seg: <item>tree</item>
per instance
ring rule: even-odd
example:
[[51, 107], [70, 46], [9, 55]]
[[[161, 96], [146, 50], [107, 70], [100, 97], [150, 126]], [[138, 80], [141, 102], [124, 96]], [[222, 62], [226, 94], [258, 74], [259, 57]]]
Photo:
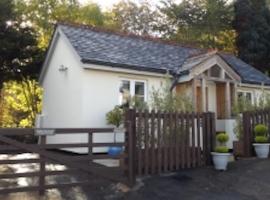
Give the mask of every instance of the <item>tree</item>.
[[1, 127], [21, 127], [23, 128], [28, 127], [32, 127], [34, 126], [36, 114], [41, 111], [41, 103], [42, 89], [38, 85], [36, 81], [30, 79], [22, 81], [9, 81], [4, 83], [3, 92], [3, 96], [1, 102], [1, 110], [2, 118], [0, 122]]
[[144, 1], [140, 4], [136, 4], [136, 3], [130, 1], [122, 0], [122, 1], [115, 5], [112, 10], [112, 17], [114, 22], [119, 29], [126, 32], [129, 32], [141, 35], [153, 35], [156, 33], [156, 29], [158, 25], [159, 20], [161, 20], [159, 13], [155, 10], [151, 8], [150, 4], [146, 1]]
[[239, 57], [246, 62], [252, 65], [258, 69], [262, 71], [268, 71], [270, 66], [270, 12], [268, 8], [265, 0], [255, 1], [257, 0], [237, 0], [235, 4], [235, 12], [234, 27], [237, 33], [236, 44], [239, 53]]
[[179, 5], [170, 0], [166, 0], [168, 1], [163, 1], [164, 6], [160, 7], [159, 10], [166, 16], [170, 23], [166, 23], [171, 27], [166, 28], [173, 30], [170, 38], [175, 39], [183, 43], [194, 43], [199, 45], [203, 47], [212, 48], [217, 48], [221, 50], [225, 50], [234, 51], [234, 47], [233, 42], [224, 42], [227, 40], [234, 40], [235, 33], [233, 31], [231, 23], [233, 19], [233, 9], [232, 5], [225, 0], [183, 0]]
[[104, 24], [104, 17], [102, 12], [100, 8], [97, 4], [91, 3], [85, 5], [81, 5], [78, 0], [46, 0], [42, 1], [38, 0], [16, 0], [16, 7], [18, 11], [23, 17], [25, 21], [29, 21], [37, 32], [39, 36], [39, 47], [44, 49], [47, 48], [49, 42], [54, 28], [54, 24], [59, 21], [84, 24], [88, 25], [101, 26]]
[[1, 28], [0, 37], [0, 90], [2, 87], [3, 82], [8, 80], [15, 79], [22, 79], [22, 77], [30, 76], [31, 77], [36, 77], [37, 73], [38, 73], [41, 61], [42, 53], [37, 47], [37, 42], [35, 33], [31, 27], [27, 26], [27, 24], [23, 21], [20, 18], [14, 10], [14, 6], [13, 1], [7, 0], [0, 0], [0, 30]]

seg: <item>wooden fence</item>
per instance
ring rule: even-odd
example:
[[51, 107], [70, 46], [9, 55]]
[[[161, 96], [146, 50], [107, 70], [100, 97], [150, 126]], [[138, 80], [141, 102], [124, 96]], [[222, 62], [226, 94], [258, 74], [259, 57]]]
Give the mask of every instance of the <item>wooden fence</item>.
[[243, 141], [244, 155], [246, 157], [250, 157], [254, 155], [252, 144], [254, 141], [254, 127], [258, 124], [263, 124], [267, 126], [270, 131], [270, 109], [264, 109], [266, 110], [261, 110], [244, 112], [243, 115], [243, 134], [241, 137], [241, 141]]
[[129, 158], [130, 162], [134, 162], [129, 165], [133, 167], [129, 172], [139, 176], [151, 174], [159, 174], [165, 172], [173, 171], [185, 168], [192, 168], [211, 163], [211, 157], [210, 153], [213, 149], [215, 141], [215, 117], [214, 113], [205, 113], [201, 114], [197, 113], [173, 113], [149, 111], [141, 111], [129, 110], [127, 113], [126, 118], [131, 124], [131, 128], [129, 132], [131, 138], [129, 147], [132, 152], [128, 154], [135, 157]]
[[[135, 182], [136, 176], [140, 176], [174, 171], [185, 168], [192, 168], [206, 165], [211, 163], [211, 157], [210, 153], [214, 147], [215, 139], [215, 117], [214, 113], [174, 113], [150, 111], [136, 111], [131, 109], [125, 112], [125, 141], [116, 143], [93, 143], [93, 134], [113, 132], [115, 130], [108, 128], [39, 129], [0, 129], [0, 154], [6, 153], [17, 154], [24, 152], [30, 152], [40, 156], [34, 159], [4, 159], [0, 160], [0, 165], [9, 164], [35, 163], [39, 164], [39, 170], [35, 172], [0, 174], [0, 179], [11, 179], [21, 177], [38, 177], [39, 180], [36, 186], [4, 188], [0, 189], [0, 194], [13, 192], [32, 191], [38, 191], [43, 195], [46, 189], [68, 187], [89, 184], [89, 180], [66, 183], [62, 183], [50, 184], [46, 183], [46, 176], [70, 174], [77, 175], [81, 173], [90, 174], [115, 181], [119, 181], [124, 182], [132, 186]], [[60, 134], [88, 134], [88, 140], [83, 143], [65, 143], [64, 141], [60, 144], [47, 144], [46, 140], [52, 132], [54, 136]], [[124, 150], [122, 154], [117, 156], [111, 156], [107, 154], [93, 154], [93, 148], [98, 147], [107, 147], [109, 146], [116, 146], [123, 147]], [[100, 159], [118, 159], [124, 164], [116, 169], [110, 168], [96, 164], [94, 161]], [[27, 144], [10, 137], [10, 136], [27, 135], [35, 135], [38, 134], [39, 142], [35, 144]], [[60, 153], [59, 151], [54, 151], [65, 148], [87, 148], [89, 152], [85, 155], [77, 154], [73, 155]], [[50, 163], [56, 163], [67, 166], [68, 170], [48, 171], [45, 166]]]
[[[114, 129], [108, 128], [74, 128], [72, 129], [0, 129], [0, 143], [1, 141], [0, 150], [1, 154], [17, 155], [25, 152], [40, 155], [36, 158], [24, 159], [0, 159], [0, 165], [27, 164], [35, 163], [39, 165], [39, 171], [22, 173], [12, 173], [0, 174], [0, 179], [12, 179], [21, 177], [32, 178], [39, 178], [39, 180], [35, 186], [20, 187], [4, 188], [0, 189], [0, 194], [29, 191], [38, 191], [42, 196], [46, 189], [69, 187], [85, 185], [91, 183], [87, 180], [67, 183], [46, 184], [46, 176], [65, 175], [80, 175], [83, 173], [84, 177], [90, 174], [94, 175], [115, 181], [124, 181], [124, 171], [121, 169], [116, 170], [111, 168], [103, 167], [93, 162], [93, 160], [106, 159], [112, 158], [115, 159], [126, 159], [126, 155], [125, 151], [122, 155], [116, 156], [111, 156], [107, 154], [93, 154], [92, 147], [125, 146], [125, 143], [93, 143], [93, 133], [97, 134], [109, 132], [112, 133]], [[69, 134], [84, 133], [88, 134], [88, 140], [83, 143], [71, 143], [51, 144], [46, 144], [47, 135], [43, 135], [39, 136], [39, 143], [35, 144], [26, 144], [11, 137], [17, 136], [28, 135], [34, 136], [38, 132], [40, 133], [45, 132], [46, 133], [54, 131], [53, 135], [64, 134]], [[83, 148], [81, 147], [88, 148], [88, 154], [64, 154], [58, 151], [52, 151], [61, 148]], [[46, 169], [46, 165], [51, 163], [64, 165], [69, 168], [65, 170], [57, 170], [49, 171]], [[123, 169], [127, 169], [127, 167], [123, 167]]]

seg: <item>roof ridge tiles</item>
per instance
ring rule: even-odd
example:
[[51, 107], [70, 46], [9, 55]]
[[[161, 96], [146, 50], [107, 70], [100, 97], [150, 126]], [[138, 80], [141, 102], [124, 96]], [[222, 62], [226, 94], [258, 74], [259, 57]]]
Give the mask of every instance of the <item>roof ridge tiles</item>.
[[100, 27], [83, 24], [67, 22], [63, 22], [59, 21], [56, 25], [70, 26], [71, 27], [78, 28], [87, 29], [92, 31], [105, 33], [117, 35], [123, 37], [127, 37], [131, 38], [140, 39], [153, 42], [164, 44], [186, 48], [201, 50], [210, 51], [213, 49], [204, 48], [189, 44], [182, 44], [177, 41], [166, 40], [161, 38], [155, 37], [148, 35], [140, 35], [128, 32], [122, 31], [118, 31], [103, 27]]

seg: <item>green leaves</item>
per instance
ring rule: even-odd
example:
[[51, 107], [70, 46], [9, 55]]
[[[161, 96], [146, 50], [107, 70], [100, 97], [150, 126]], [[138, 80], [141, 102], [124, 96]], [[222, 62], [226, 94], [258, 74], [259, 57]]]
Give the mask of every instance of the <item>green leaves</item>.
[[2, 91], [1, 110], [2, 118], [0, 122], [2, 127], [19, 127], [23, 128], [28, 127], [32, 127], [34, 126], [36, 114], [41, 112], [41, 108], [42, 102], [41, 100], [42, 96], [42, 89], [39, 87], [37, 82], [33, 80], [28, 79], [23, 81], [10, 81], [5, 83]]
[[229, 151], [228, 147], [226, 146], [226, 142], [227, 143], [229, 139], [229, 135], [226, 133], [219, 133], [216, 137], [217, 141], [219, 142], [220, 146], [218, 146], [215, 148], [215, 152], [222, 153], [228, 153]]
[[1, 30], [0, 35], [0, 88], [2, 87], [2, 83], [9, 80], [13, 79], [17, 80], [27, 76], [36, 77], [39, 71], [41, 63], [41, 57], [43, 52], [38, 49], [37, 44], [36, 35], [32, 28], [24, 25], [23, 21], [16, 11], [14, 6], [13, 1], [4, 0], [0, 2], [0, 26]]
[[150, 95], [151, 99], [151, 108], [157, 110], [167, 111], [172, 112], [179, 112], [181, 111], [186, 112], [193, 111], [193, 108], [192, 101], [189, 97], [184, 94], [179, 94], [170, 90], [171, 86], [171, 81], [167, 80], [163, 86], [159, 89], [155, 89], [153, 88]]
[[226, 0], [184, 0], [179, 4], [173, 3], [169, 0], [163, 2], [165, 7], [159, 8], [161, 12], [166, 15], [168, 20], [171, 21], [171, 25], [175, 27], [176, 25], [176, 31], [169, 37], [179, 41], [183, 43], [200, 45], [198, 46], [209, 48], [215, 48], [226, 51], [235, 52], [234, 41], [235, 35], [231, 24], [234, 16], [232, 4], [228, 4]]
[[48, 45], [53, 32], [54, 26], [55, 23], [61, 21], [76, 23], [98, 26], [103, 26], [105, 17], [100, 8], [97, 4], [91, 3], [85, 5], [81, 5], [78, 0], [60, 0], [62, 1], [50, 0], [43, 1], [37, 0], [16, 0], [16, 8], [21, 15], [25, 17], [25, 21], [30, 21], [33, 27], [38, 34], [39, 38], [39, 48], [46, 49]]
[[150, 4], [145, 1], [144, 1], [139, 4], [135, 3], [131, 1], [121, 1], [113, 7], [112, 12], [112, 19], [116, 27], [117, 27], [121, 30], [127, 32], [129, 32], [141, 35], [152, 35], [154, 34], [157, 27], [160, 26], [159, 21], [161, 17], [157, 11], [153, 9], [152, 8]]
[[118, 128], [123, 122], [124, 113], [123, 109], [118, 106], [115, 106], [114, 109], [107, 113], [106, 116], [107, 123], [113, 125]]
[[261, 1], [253, 0], [237, 0], [235, 4], [235, 14], [234, 27], [237, 33], [236, 44], [239, 53], [239, 57], [248, 63], [254, 66], [258, 69], [265, 72], [269, 70], [270, 64], [270, 59], [269, 55], [270, 49], [270, 12], [265, 0], [259, 0]]

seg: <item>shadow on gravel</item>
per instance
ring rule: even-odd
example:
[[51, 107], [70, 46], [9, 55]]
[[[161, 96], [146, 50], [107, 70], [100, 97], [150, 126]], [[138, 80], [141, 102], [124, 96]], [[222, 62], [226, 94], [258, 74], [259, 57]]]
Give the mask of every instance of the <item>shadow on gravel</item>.
[[230, 164], [228, 171], [224, 172], [214, 171], [212, 167], [209, 167], [197, 169], [183, 170], [177, 173], [166, 176], [158, 176], [143, 180], [145, 186], [137, 191], [130, 192], [121, 199], [136, 200], [138, 199], [143, 200], [157, 200], [165, 199], [198, 200], [265, 200], [270, 199], [270, 160], [246, 159], [248, 160], [240, 160]]
[[[119, 191], [119, 185], [103, 179], [99, 179], [95, 177], [81, 177], [92, 179], [92, 184], [88, 186], [71, 188], [60, 190], [49, 190], [43, 198], [41, 198], [35, 193], [22, 193], [0, 196], [0, 200], [33, 200], [37, 199], [60, 200], [145, 200], [216, 200], [266, 200], [270, 199], [270, 160], [245, 159], [247, 160], [240, 160], [234, 163], [230, 163], [228, 171], [224, 172], [215, 171], [212, 167], [207, 167], [196, 169], [184, 170], [171, 174], [167, 174], [145, 178], [139, 181], [140, 185], [137, 188], [125, 193]], [[74, 177], [64, 177], [60, 178], [54, 179], [51, 181], [60, 182], [72, 179]]]

